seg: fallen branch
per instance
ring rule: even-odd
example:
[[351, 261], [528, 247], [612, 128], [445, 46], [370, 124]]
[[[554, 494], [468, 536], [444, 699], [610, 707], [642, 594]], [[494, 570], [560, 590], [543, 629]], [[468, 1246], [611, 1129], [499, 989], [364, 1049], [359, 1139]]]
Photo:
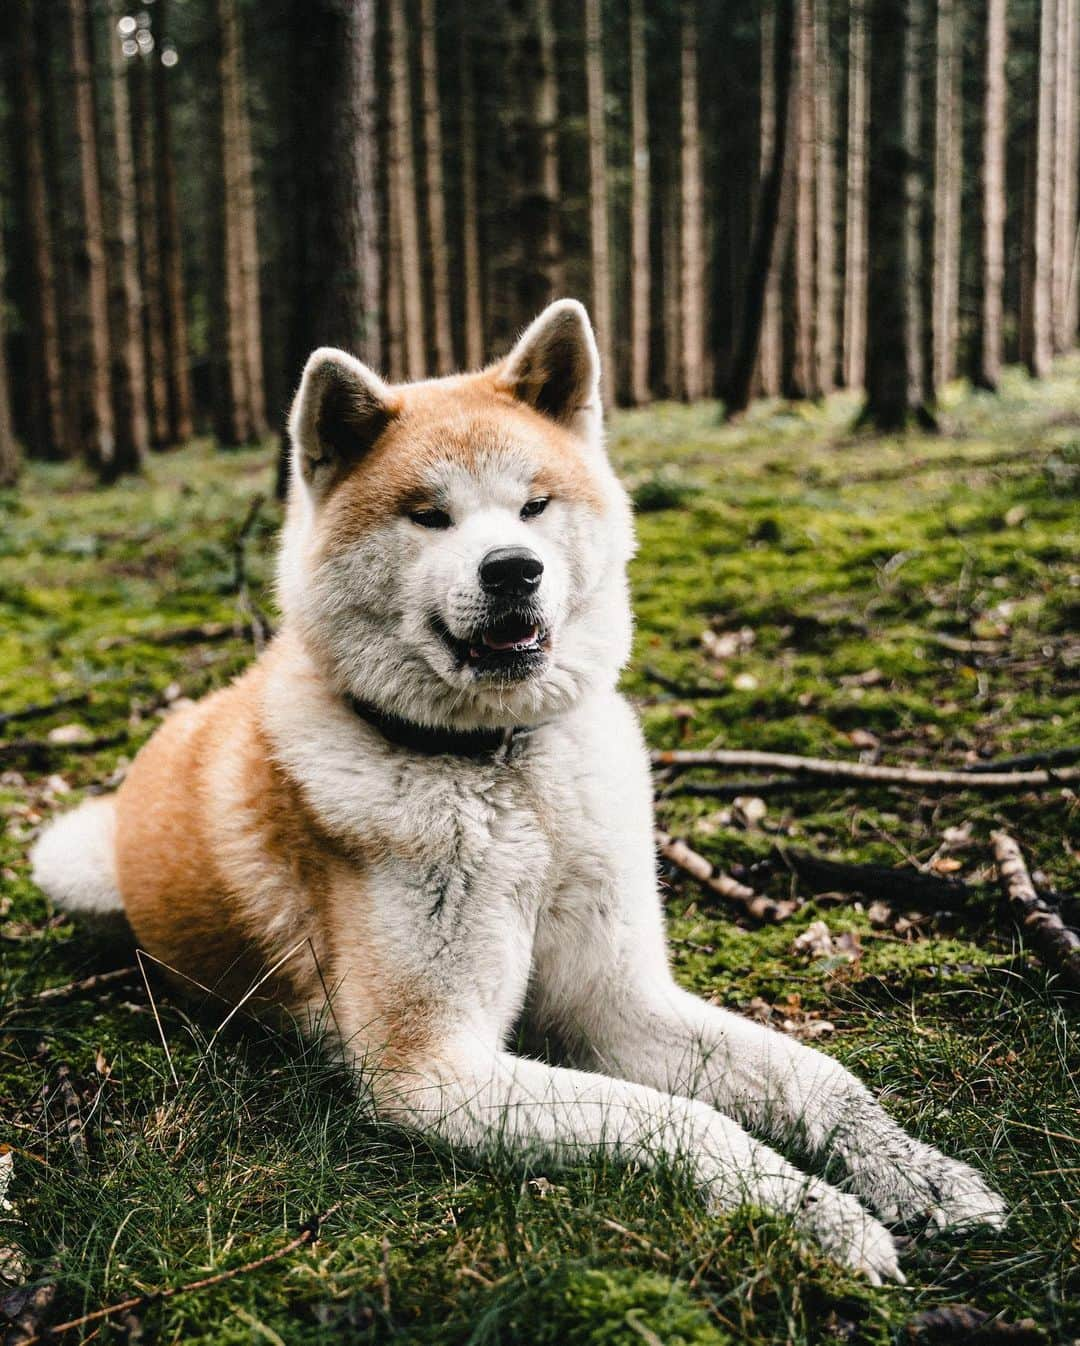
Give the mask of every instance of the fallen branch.
[[239, 637], [242, 633], [234, 623], [208, 622], [160, 630], [152, 630], [109, 637], [97, 643], [100, 650], [110, 650], [140, 643], [162, 646], [208, 643]]
[[968, 1304], [951, 1304], [928, 1309], [915, 1314], [905, 1325], [905, 1334], [909, 1341], [920, 1343], [962, 1343], [968, 1346], [991, 1346], [995, 1343], [1009, 1343], [1013, 1346], [1039, 1346], [1047, 1340], [1047, 1334], [1030, 1317], [1014, 1322], [995, 1317], [986, 1311]]
[[126, 980], [138, 975], [138, 968], [133, 965], [89, 976], [83, 979], [54, 987], [49, 987], [15, 1002], [17, 1006], [53, 1001], [97, 989], [102, 986], [121, 980]]
[[181, 1285], [148, 1292], [104, 1307], [63, 1323], [50, 1327], [48, 1332], [25, 1338], [20, 1346], [32, 1346], [79, 1327], [83, 1327], [127, 1311], [139, 1309], [191, 1292], [206, 1289], [259, 1269], [280, 1260], [301, 1247], [315, 1243], [319, 1237], [321, 1225], [340, 1208], [340, 1201], [328, 1209], [323, 1215], [314, 1217], [304, 1225], [298, 1235], [276, 1251], [220, 1273]]
[[752, 889], [719, 870], [708, 860], [695, 851], [684, 841], [657, 829], [655, 833], [656, 845], [661, 855], [678, 869], [726, 900], [740, 906], [746, 914], [761, 922], [778, 922], [789, 916], [798, 905], [792, 901], [778, 901], [758, 894]]
[[89, 696], [86, 692], [58, 697], [49, 702], [34, 704], [11, 711], [0, 713], [0, 731], [10, 724], [36, 718], [43, 718], [61, 710], [84, 705], [89, 701]]
[[878, 898], [912, 908], [934, 912], [966, 905], [979, 895], [979, 890], [959, 879], [938, 877], [908, 867], [900, 868], [869, 864], [858, 864], [835, 861], [801, 850], [777, 847], [769, 863], [781, 865], [796, 874], [814, 894], [831, 891], [856, 892], [871, 898]]
[[57, 742], [35, 739], [16, 739], [0, 743], [0, 763], [18, 761], [33, 769], [45, 768], [57, 758], [70, 754], [88, 754], [123, 744], [129, 739], [127, 733], [120, 732], [83, 741], [69, 742]]
[[717, 698], [725, 695], [729, 689], [716, 685], [684, 685], [669, 677], [653, 666], [645, 666], [643, 673], [646, 678], [663, 689], [682, 699], [688, 700]]
[[651, 753], [652, 765], [683, 770], [698, 767], [733, 767], [790, 772], [794, 776], [935, 788], [979, 790], [1020, 790], [1053, 787], [1080, 779], [1080, 768], [1066, 768], [1057, 772], [1046, 768], [1021, 771], [934, 770], [920, 767], [900, 767], [817, 758], [755, 750], [662, 750]]
[[659, 792], [659, 798], [682, 796], [731, 800], [741, 796], [754, 795], [762, 797], [773, 794], [834, 788], [835, 782], [810, 777], [802, 778], [789, 775], [739, 781], [714, 783], [683, 780], [677, 777]]
[[990, 835], [1003, 891], [1010, 903], [1020, 913], [1020, 923], [1029, 936], [1031, 944], [1048, 968], [1059, 973], [1066, 984], [1080, 990], [1080, 934], [1066, 926], [1056, 912], [1052, 912], [1036, 892], [1021, 851], [1015, 840], [1004, 831], [996, 831]]
[[1055, 749], [1005, 758], [1001, 758], [969, 764], [964, 770], [977, 774], [999, 771], [1025, 770], [1031, 768], [1054, 768], [1080, 761], [1080, 745], [1068, 745]]

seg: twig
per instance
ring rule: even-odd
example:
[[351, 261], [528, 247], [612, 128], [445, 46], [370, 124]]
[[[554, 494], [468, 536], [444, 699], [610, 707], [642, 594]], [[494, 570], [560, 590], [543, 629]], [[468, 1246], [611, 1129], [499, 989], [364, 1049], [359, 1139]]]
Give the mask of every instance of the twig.
[[47, 1339], [130, 1310], [140, 1309], [191, 1292], [206, 1289], [259, 1269], [280, 1260], [300, 1248], [318, 1241], [321, 1226], [342, 1206], [339, 1201], [321, 1215], [307, 1222], [296, 1237], [274, 1252], [214, 1275], [173, 1287], [148, 1292], [104, 1307], [50, 1328], [47, 1334], [40, 1334], [24, 1339], [20, 1346], [32, 1346]]
[[905, 1325], [905, 1335], [909, 1341], [920, 1343], [931, 1342], [940, 1343], [951, 1342], [968, 1344], [972, 1346], [990, 1346], [994, 1343], [1009, 1343], [1013, 1346], [1037, 1346], [1047, 1340], [1047, 1334], [1029, 1317], [1016, 1322], [993, 1317], [989, 1312], [968, 1304], [948, 1304], [924, 1310], [914, 1315]]
[[86, 692], [58, 697], [49, 702], [34, 704], [11, 711], [0, 713], [0, 730], [10, 724], [36, 718], [43, 718], [58, 711], [84, 705], [89, 701], [89, 696]]
[[779, 901], [757, 894], [750, 888], [714, 867], [712, 863], [695, 851], [684, 841], [657, 829], [655, 836], [657, 848], [668, 862], [726, 900], [740, 906], [747, 915], [764, 922], [775, 922], [783, 920], [795, 910], [796, 904], [790, 901]]
[[92, 975], [83, 979], [58, 986], [45, 988], [14, 1003], [19, 1006], [56, 1000], [96, 989], [101, 986], [137, 975], [139, 968], [133, 965]]
[[679, 796], [726, 799], [733, 799], [741, 796], [754, 795], [761, 797], [772, 794], [835, 788], [835, 782], [811, 777], [775, 776], [752, 780], [714, 783], [683, 780], [677, 777], [659, 792], [660, 799]]
[[154, 1017], [173, 1081], [175, 1087], [179, 1089], [179, 1079], [173, 1061], [167, 1039], [143, 961], [143, 953], [142, 949], [137, 949], [136, 954], [138, 969], [141, 974]]
[[645, 677], [667, 691], [683, 699], [689, 700], [698, 699], [710, 699], [724, 696], [728, 689], [717, 685], [684, 685], [669, 677], [651, 665], [646, 665], [642, 671]]
[[256, 493], [252, 498], [243, 521], [233, 540], [233, 554], [234, 568], [233, 589], [237, 597], [237, 604], [249, 627], [252, 641], [257, 653], [261, 652], [273, 634], [273, 626], [251, 598], [247, 579], [246, 552], [247, 541], [256, 523], [266, 497], [261, 493]]
[[835, 780], [862, 781], [923, 787], [977, 790], [1019, 790], [1051, 787], [1080, 779], [1080, 768], [1066, 768], [1062, 770], [1036, 769], [1025, 771], [994, 771], [936, 770], [919, 767], [900, 767], [816, 758], [754, 750], [659, 750], [650, 754], [654, 766], [688, 769], [696, 767], [738, 767], [746, 769], [779, 770], [799, 776], [810, 776]]
[[88, 754], [121, 745], [128, 740], [127, 732], [119, 732], [87, 740], [65, 743], [34, 739], [16, 739], [0, 743], [0, 762], [20, 761], [32, 769], [43, 769], [58, 757], [73, 753]]
[[1018, 910], [1023, 928], [1030, 936], [1033, 947], [1049, 968], [1059, 973], [1066, 984], [1080, 990], [1080, 934], [1066, 926], [1056, 912], [1051, 911], [1036, 892], [1022, 854], [1016, 841], [1004, 831], [996, 831], [990, 835], [1003, 891], [1012, 906]]
[[208, 622], [160, 630], [152, 630], [109, 637], [97, 643], [100, 650], [110, 650], [138, 643], [165, 646], [213, 642], [234, 638], [240, 634], [233, 623], [217, 622]]
[[978, 895], [978, 890], [961, 880], [922, 873], [909, 867], [897, 868], [868, 864], [853, 864], [827, 859], [802, 850], [777, 847], [774, 852], [775, 861], [792, 871], [815, 893], [837, 890], [851, 892], [895, 902], [904, 906], [937, 911], [965, 905]]
[[973, 763], [966, 766], [965, 770], [975, 774], [1009, 770], [1025, 770], [1031, 768], [1052, 768], [1070, 764], [1080, 760], [1080, 745], [1074, 744], [1039, 752]]

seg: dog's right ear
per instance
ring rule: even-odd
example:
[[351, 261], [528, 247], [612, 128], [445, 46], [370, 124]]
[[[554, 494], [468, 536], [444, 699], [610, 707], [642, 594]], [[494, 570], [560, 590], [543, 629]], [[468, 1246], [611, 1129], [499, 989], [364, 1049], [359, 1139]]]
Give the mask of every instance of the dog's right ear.
[[323, 494], [369, 452], [400, 409], [392, 390], [375, 373], [349, 353], [325, 346], [314, 351], [307, 361], [289, 417], [289, 430], [294, 449], [294, 465], [300, 475], [317, 494]]

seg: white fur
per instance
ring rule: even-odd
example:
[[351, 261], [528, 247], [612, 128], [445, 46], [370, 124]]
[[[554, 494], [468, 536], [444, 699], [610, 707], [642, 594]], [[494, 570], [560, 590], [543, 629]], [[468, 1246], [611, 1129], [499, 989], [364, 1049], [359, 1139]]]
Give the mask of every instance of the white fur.
[[112, 797], [92, 797], [70, 812], [57, 819], [43, 832], [30, 853], [33, 879], [58, 906], [89, 916], [104, 916], [122, 913], [123, 903], [116, 877], [115, 846], [116, 815]]

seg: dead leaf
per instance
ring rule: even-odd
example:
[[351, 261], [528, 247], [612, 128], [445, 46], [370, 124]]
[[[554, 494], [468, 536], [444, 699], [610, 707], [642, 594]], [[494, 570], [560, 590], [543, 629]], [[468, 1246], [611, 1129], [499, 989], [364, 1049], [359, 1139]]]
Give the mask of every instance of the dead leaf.
[[738, 796], [733, 801], [733, 807], [736, 814], [748, 829], [756, 829], [769, 811], [764, 800], [755, 796]]
[[756, 676], [748, 672], [744, 672], [737, 675], [733, 680], [733, 686], [740, 691], [751, 691], [757, 689], [759, 682]]
[[961, 860], [946, 856], [941, 856], [934, 859], [931, 863], [930, 868], [935, 872], [941, 874], [947, 874], [955, 872], [963, 867]]
[[83, 744], [91, 741], [92, 736], [89, 731], [84, 725], [77, 723], [70, 723], [65, 725], [57, 726], [48, 732], [47, 739], [50, 743], [61, 745]]

